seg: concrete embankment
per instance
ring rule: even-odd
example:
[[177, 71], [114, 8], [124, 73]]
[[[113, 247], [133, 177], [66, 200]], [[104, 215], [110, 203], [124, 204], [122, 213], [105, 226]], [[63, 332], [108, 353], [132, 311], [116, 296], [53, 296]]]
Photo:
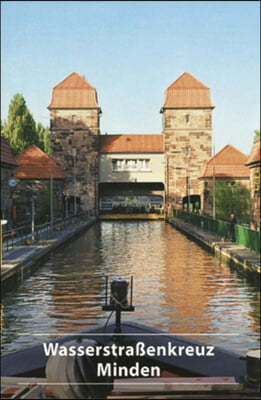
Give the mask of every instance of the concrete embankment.
[[13, 287], [20, 282], [27, 276], [47, 257], [56, 249], [60, 246], [73, 239], [96, 222], [96, 217], [92, 217], [75, 225], [72, 225], [65, 230], [58, 231], [49, 239], [27, 245], [18, 246], [13, 249], [8, 251], [4, 251], [3, 256], [3, 264], [1, 267], [1, 289], [6, 290], [11, 287]]
[[222, 241], [214, 234], [210, 232], [207, 232], [191, 224], [176, 218], [169, 218], [168, 222], [183, 233], [204, 247], [212, 252], [223, 261], [232, 266], [238, 267], [242, 270], [260, 275], [261, 270], [260, 259], [260, 255], [244, 247], [233, 242], [226, 241]]

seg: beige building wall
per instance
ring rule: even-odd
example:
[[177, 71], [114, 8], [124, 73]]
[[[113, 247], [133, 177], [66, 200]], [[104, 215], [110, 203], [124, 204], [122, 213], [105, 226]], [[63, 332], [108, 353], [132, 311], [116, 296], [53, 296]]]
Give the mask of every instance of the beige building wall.
[[[99, 164], [99, 182], [102, 183], [130, 182], [141, 182], [145, 183], [150, 182], [160, 182], [164, 183], [164, 154], [157, 154], [145, 153], [141, 154], [133, 153], [120, 153], [108, 153], [106, 154], [101, 154]], [[150, 160], [148, 170], [144, 171], [131, 171], [127, 170], [123, 171], [113, 171], [113, 160]]]

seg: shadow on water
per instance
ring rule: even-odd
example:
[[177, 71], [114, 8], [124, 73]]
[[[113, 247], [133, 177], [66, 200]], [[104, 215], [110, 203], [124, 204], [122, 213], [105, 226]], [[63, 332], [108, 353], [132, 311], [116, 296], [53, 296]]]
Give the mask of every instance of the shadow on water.
[[193, 338], [244, 353], [250, 348], [259, 347], [260, 293], [258, 289], [258, 283], [245, 277], [236, 270], [222, 264], [210, 254], [169, 225], [159, 221], [134, 221], [122, 222], [104, 221], [93, 226], [81, 236], [57, 251], [30, 277], [14, 291], [8, 293], [4, 299], [4, 323], [2, 335], [2, 345], [4, 353], [27, 347], [46, 339], [52, 334], [58, 335], [73, 332], [105, 322], [107, 315], [101, 308], [104, 298], [104, 278], [107, 274], [112, 277], [134, 277], [134, 303], [137, 311], [124, 316], [129, 320], [158, 327], [166, 331], [181, 334], [189, 334]]

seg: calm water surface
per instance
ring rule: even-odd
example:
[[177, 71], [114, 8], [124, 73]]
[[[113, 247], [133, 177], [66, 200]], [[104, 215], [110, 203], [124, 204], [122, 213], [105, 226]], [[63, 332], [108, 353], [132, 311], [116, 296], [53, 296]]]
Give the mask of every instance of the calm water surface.
[[[223, 347], [244, 354], [250, 348], [259, 348], [260, 294], [257, 284], [227, 266], [221, 265], [218, 260], [169, 225], [159, 221], [147, 222], [103, 222], [95, 225], [79, 238], [59, 250], [30, 277], [16, 289], [7, 293], [2, 302], [4, 307], [2, 338], [2, 349], [3, 353], [22, 349], [43, 341], [53, 334], [63, 334], [81, 330], [105, 322], [108, 315], [100, 309], [104, 298], [104, 276], [121, 277], [134, 277], [134, 303], [137, 310], [133, 313], [126, 313], [123, 318], [145, 324], [155, 326], [172, 333], [189, 334], [191, 338]], [[195, 334], [209, 334], [202, 336], [195, 336]], [[44, 335], [39, 337], [36, 333]]]

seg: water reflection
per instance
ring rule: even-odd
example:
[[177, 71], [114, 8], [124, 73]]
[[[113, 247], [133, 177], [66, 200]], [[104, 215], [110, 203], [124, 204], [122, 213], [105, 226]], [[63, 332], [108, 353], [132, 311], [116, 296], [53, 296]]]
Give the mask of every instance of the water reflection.
[[[222, 334], [219, 336], [190, 337], [245, 353], [249, 348], [258, 346], [258, 334], [260, 314], [260, 294], [256, 283], [250, 282], [228, 267], [220, 265], [219, 261], [169, 225], [159, 221], [147, 222], [104, 222], [97, 224], [75, 241], [62, 248], [16, 290], [9, 293], [4, 300], [4, 326], [2, 334], [3, 351], [8, 352], [29, 346], [47, 338], [32, 335], [33, 333], [58, 334], [72, 332], [104, 322], [108, 315], [100, 309], [104, 298], [104, 275], [127, 277], [134, 275], [134, 300], [136, 311], [125, 316], [130, 320], [159, 327], [173, 333], [197, 334], [204, 333]], [[222, 333], [228, 333], [235, 336], [224, 337]]]

